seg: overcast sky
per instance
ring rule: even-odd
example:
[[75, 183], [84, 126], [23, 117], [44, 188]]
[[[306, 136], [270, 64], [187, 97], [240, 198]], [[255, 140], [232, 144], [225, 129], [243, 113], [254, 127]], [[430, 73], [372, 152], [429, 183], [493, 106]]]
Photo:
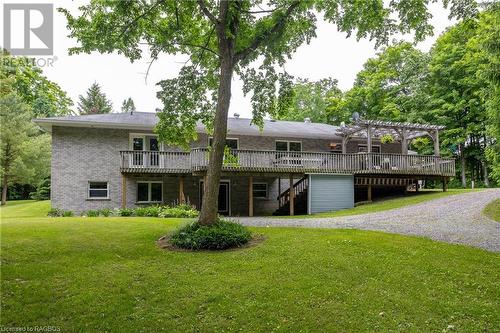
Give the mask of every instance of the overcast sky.
[[[99, 82], [108, 98], [112, 100], [115, 112], [120, 112], [121, 102], [128, 97], [132, 97], [138, 111], [152, 112], [162, 104], [155, 97], [158, 88], [155, 84], [162, 79], [174, 77], [187, 58], [185, 55], [173, 56], [163, 55], [153, 65], [145, 83], [145, 74], [148, 64], [148, 59], [142, 59], [132, 63], [122, 55], [113, 54], [68, 55], [68, 48], [76, 45], [76, 41], [67, 37], [66, 20], [62, 14], [54, 12], [54, 54], [57, 58], [53, 66], [44, 68], [44, 73], [49, 79], [58, 83], [71, 97], [76, 105], [79, 95], [84, 93], [93, 82]], [[291, 60], [286, 63], [286, 70], [292, 75], [313, 80], [329, 77], [336, 78], [342, 91], [351, 88], [356, 75], [367, 59], [375, 55], [374, 43], [365, 40], [357, 41], [353, 38], [346, 39], [345, 34], [338, 33], [333, 25], [318, 21], [317, 37], [309, 45], [305, 44], [300, 47]], [[434, 27], [435, 35], [416, 46], [422, 50], [427, 51], [440, 33], [453, 23], [448, 18], [449, 12], [442, 8], [441, 4], [432, 4], [430, 8], [433, 15], [432, 23]], [[237, 112], [246, 117], [252, 116], [249, 98], [242, 95], [240, 79], [234, 78], [230, 114]], [[73, 12], [81, 5], [86, 1], [56, 1], [54, 7], [64, 6]], [[26, 1], [9, 0], [9, 3], [25, 3]], [[47, 3], [51, 1], [31, 1], [30, 3], [36, 2]]]

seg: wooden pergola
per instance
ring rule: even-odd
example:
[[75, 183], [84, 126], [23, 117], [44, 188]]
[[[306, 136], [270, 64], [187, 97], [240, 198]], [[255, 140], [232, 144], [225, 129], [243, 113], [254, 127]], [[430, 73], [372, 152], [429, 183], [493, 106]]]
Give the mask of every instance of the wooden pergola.
[[367, 120], [359, 119], [352, 124], [341, 126], [336, 133], [342, 137], [342, 152], [346, 154], [348, 141], [354, 137], [363, 137], [367, 139], [367, 152], [371, 154], [372, 148], [372, 139], [377, 138], [379, 139], [385, 135], [389, 135], [397, 141], [401, 142], [403, 154], [408, 154], [408, 145], [411, 140], [419, 137], [428, 136], [434, 141], [434, 156], [440, 156], [439, 143], [439, 131], [446, 127], [439, 125], [394, 122], [375, 120]]

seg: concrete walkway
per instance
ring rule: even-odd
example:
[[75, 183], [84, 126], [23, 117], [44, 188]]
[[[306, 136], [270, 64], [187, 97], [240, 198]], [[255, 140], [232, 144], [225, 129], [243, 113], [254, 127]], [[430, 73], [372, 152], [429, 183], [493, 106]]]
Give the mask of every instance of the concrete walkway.
[[236, 218], [240, 223], [250, 226], [302, 227], [325, 228], [350, 228], [368, 230], [374, 230], [400, 234], [422, 236], [441, 241], [452, 243], [464, 244], [500, 253], [500, 223], [493, 221], [482, 215], [482, 210], [489, 202], [500, 197], [500, 189], [489, 189], [481, 191], [454, 195], [392, 210], [366, 214], [331, 218], [300, 218], [246, 217]]

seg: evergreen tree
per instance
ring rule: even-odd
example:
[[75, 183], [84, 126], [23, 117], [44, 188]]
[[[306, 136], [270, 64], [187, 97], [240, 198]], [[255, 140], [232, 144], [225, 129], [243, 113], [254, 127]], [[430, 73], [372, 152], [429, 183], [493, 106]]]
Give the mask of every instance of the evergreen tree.
[[132, 113], [136, 111], [135, 105], [133, 100], [130, 96], [128, 99], [126, 99], [123, 101], [121, 109], [123, 113]]
[[93, 83], [87, 91], [87, 96], [80, 95], [79, 98], [78, 107], [77, 107], [80, 114], [101, 114], [108, 113], [112, 112], [112, 103], [107, 98], [105, 94], [101, 92], [101, 88], [98, 83]]

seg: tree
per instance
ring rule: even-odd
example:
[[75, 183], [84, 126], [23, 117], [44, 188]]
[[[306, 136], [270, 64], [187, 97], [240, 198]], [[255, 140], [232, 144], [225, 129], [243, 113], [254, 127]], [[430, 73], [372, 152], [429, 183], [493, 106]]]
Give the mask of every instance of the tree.
[[486, 148], [486, 157], [492, 169], [491, 176], [498, 183], [500, 183], [500, 3], [494, 3], [489, 10], [483, 13], [482, 18], [479, 22], [477, 38], [478, 44], [487, 60], [485, 66], [479, 71], [479, 75], [487, 81], [488, 87], [484, 91], [485, 106], [488, 113], [488, 121], [486, 125], [487, 134], [491, 139]]
[[122, 105], [121, 109], [123, 113], [132, 113], [136, 110], [134, 102], [130, 96], [127, 100], [126, 98], [122, 103]]
[[15, 92], [11, 92], [10, 94], [0, 97], [0, 118], [2, 126], [2, 130], [0, 133], [1, 142], [0, 151], [0, 160], [2, 183], [2, 205], [5, 205], [7, 198], [7, 188], [9, 183], [13, 181], [14, 172], [16, 172], [16, 166], [22, 165], [23, 148], [27, 146], [24, 144], [29, 138], [29, 136], [37, 133], [34, 125], [30, 122], [31, 118], [31, 113], [28, 107]]
[[[14, 89], [22, 101], [31, 107], [34, 118], [41, 117], [63, 116], [73, 114], [72, 108], [73, 102], [61, 88], [58, 84], [47, 79], [42, 73], [41, 69], [33, 63], [32, 59], [24, 57], [13, 57], [5, 50], [3, 50], [0, 67], [0, 78], [2, 82], [2, 94], [7, 94]], [[10, 84], [6, 84], [6, 80], [10, 80]]]
[[471, 166], [471, 179], [475, 178], [473, 173], [476, 169], [476, 175], [482, 172], [474, 167], [478, 163], [482, 164], [485, 183], [488, 184], [488, 175], [484, 152], [488, 141], [486, 130], [487, 116], [483, 92], [488, 88], [487, 82], [479, 74], [478, 69], [483, 68], [488, 61], [480, 47], [477, 38], [478, 21], [483, 15], [479, 15], [477, 19], [469, 19], [450, 28], [438, 38], [430, 52], [429, 75], [429, 104], [424, 114], [424, 118], [432, 122], [437, 122], [447, 127], [442, 136], [442, 141], [444, 145], [455, 147], [454, 152], [460, 158], [460, 169], [462, 186], [466, 187], [466, 178], [467, 163]]
[[78, 110], [80, 114], [101, 114], [108, 113], [112, 112], [112, 104], [107, 98], [105, 94], [101, 92], [101, 88], [98, 83], [93, 83], [87, 91], [86, 97], [79, 95]]
[[[176, 77], [161, 81], [158, 96], [164, 105], [163, 111], [158, 113], [159, 121], [156, 129], [162, 142], [185, 146], [196, 137], [196, 123], [201, 120], [213, 133], [213, 144], [210, 153], [202, 208], [199, 220], [199, 224], [213, 224], [217, 218], [217, 201], [227, 128], [227, 119], [231, 95], [231, 81], [235, 72], [243, 81], [244, 94], [252, 93], [253, 122], [262, 128], [264, 115], [268, 114], [276, 118], [287, 108], [291, 101], [291, 77], [284, 70], [278, 70], [298, 47], [315, 36], [317, 14], [322, 13], [325, 20], [334, 24], [349, 36], [354, 32], [357, 38], [369, 38], [379, 45], [386, 43], [393, 32], [414, 32], [415, 40], [421, 40], [432, 32], [432, 26], [428, 23], [427, 0], [391, 2], [390, 6], [384, 6], [383, 1], [305, 1], [275, 0], [209, 1], [205, 0], [189, 1], [166, 0], [150, 2], [93, 0], [88, 5], [81, 7], [81, 16], [75, 17], [67, 10], [59, 9], [66, 15], [71, 36], [80, 41], [80, 46], [70, 49], [70, 53], [98, 51], [103, 53], [117, 51], [123, 54], [133, 61], [140, 58], [145, 50], [142, 46], [147, 43], [151, 57], [154, 61], [161, 53], [189, 55], [189, 60]], [[475, 2], [456, 0], [446, 0], [445, 4], [451, 4], [453, 14], [460, 17], [471, 15], [477, 11]]]
[[418, 121], [418, 114], [426, 108], [427, 99], [424, 91], [425, 81], [428, 74], [427, 66], [428, 62], [428, 56], [415, 48], [408, 42], [401, 42], [392, 46], [385, 48], [374, 57], [368, 60], [363, 66], [363, 70], [358, 73], [353, 87], [345, 94], [342, 102], [338, 104], [334, 112], [349, 116], [356, 111], [366, 118], [396, 121]]
[[328, 114], [328, 105], [329, 101], [340, 97], [342, 93], [337, 86], [337, 80], [331, 78], [327, 78], [314, 82], [312, 82], [306, 79], [299, 79], [293, 86], [293, 95], [290, 107], [284, 111], [284, 113], [277, 118], [281, 120], [290, 120], [301, 121], [306, 118], [310, 118], [314, 122], [321, 122], [326, 123], [330, 121]]

